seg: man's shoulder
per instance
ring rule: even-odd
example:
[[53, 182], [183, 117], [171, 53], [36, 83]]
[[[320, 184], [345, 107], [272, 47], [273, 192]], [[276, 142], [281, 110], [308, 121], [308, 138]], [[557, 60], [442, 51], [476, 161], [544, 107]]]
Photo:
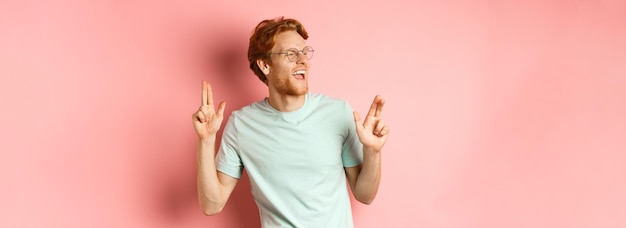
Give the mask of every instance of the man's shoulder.
[[309, 95], [309, 101], [310, 99], [311, 103], [315, 103], [318, 106], [333, 107], [339, 109], [352, 109], [352, 108], [349, 103], [345, 100], [341, 98], [331, 96], [323, 94], [316, 93], [312, 93], [310, 94]]
[[339, 98], [323, 94], [319, 93], [311, 93], [309, 94], [309, 98], [312, 102], [313, 101], [321, 103], [326, 103], [342, 105], [348, 105], [348, 103], [346, 100]]
[[267, 108], [263, 105], [265, 101], [263, 100], [259, 100], [261, 101], [256, 101], [240, 108], [232, 111], [231, 116], [231, 118], [240, 118], [244, 116], [247, 116], [256, 112], [262, 111]]

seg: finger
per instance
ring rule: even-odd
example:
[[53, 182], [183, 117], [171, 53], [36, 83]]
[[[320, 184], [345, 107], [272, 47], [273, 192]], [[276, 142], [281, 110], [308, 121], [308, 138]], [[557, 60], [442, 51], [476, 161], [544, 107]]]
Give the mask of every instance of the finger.
[[205, 83], [207, 84], [207, 103], [206, 103], [209, 107], [213, 107], [213, 99], [212, 88], [210, 84], [209, 83]]
[[389, 134], [390, 131], [388, 126], [384, 126], [380, 133], [380, 136], [384, 136]]
[[203, 106], [207, 104], [208, 95], [207, 86], [207, 85], [206, 81], [202, 81], [202, 94], [201, 103], [202, 101], [201, 105]]
[[205, 116], [203, 112], [199, 110], [199, 111], [196, 112], [193, 116], [194, 120], [196, 120], [200, 122], [200, 123], [204, 123], [205, 121]]
[[381, 132], [384, 126], [384, 124], [383, 120], [379, 120], [376, 124], [376, 125], [373, 132], [376, 135], [381, 135]]
[[367, 116], [374, 116], [376, 112], [378, 104], [377, 100], [378, 98], [378, 96], [376, 96], [373, 101], [367, 114]]
[[356, 127], [357, 131], [359, 131], [364, 127], [359, 123], [361, 122], [359, 114], [355, 111], [354, 110], [353, 114]]
[[381, 98], [383, 97], [377, 96], [378, 99], [379, 97], [378, 102], [377, 108], [376, 110], [375, 117], [380, 117], [385, 102], [384, 99]]

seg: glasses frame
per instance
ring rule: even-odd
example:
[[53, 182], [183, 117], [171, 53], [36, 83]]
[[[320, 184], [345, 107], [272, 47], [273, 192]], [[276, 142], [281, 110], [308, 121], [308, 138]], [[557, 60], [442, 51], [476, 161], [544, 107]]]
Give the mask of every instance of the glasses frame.
[[[284, 52], [278, 52], [274, 53], [270, 52], [269, 54], [281, 54], [285, 55], [290, 62], [294, 62], [300, 59], [300, 58], [303, 54], [307, 59], [307, 60], [311, 60], [313, 56], [314, 52], [314, 50], [311, 46], [307, 46], [300, 50], [295, 49], [297, 48], [292, 48], [288, 49]], [[289, 55], [292, 53], [289, 53], [290, 51], [296, 53], [293, 55]], [[306, 51], [307, 53], [305, 54], [305, 49], [309, 49], [307, 50]], [[291, 56], [295, 56], [296, 57], [291, 57]]]

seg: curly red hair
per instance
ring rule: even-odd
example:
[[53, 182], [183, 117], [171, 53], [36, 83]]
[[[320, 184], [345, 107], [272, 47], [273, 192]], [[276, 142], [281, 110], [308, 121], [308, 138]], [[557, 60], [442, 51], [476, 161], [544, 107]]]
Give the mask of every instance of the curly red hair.
[[264, 74], [256, 63], [258, 59], [264, 60], [266, 63], [271, 64], [270, 52], [274, 45], [276, 36], [281, 33], [287, 31], [295, 31], [301, 35], [305, 40], [308, 39], [308, 34], [302, 24], [298, 21], [294, 19], [286, 19], [282, 16], [277, 18], [264, 20], [257, 25], [249, 40], [248, 57], [250, 68], [263, 83], [267, 84], [267, 80]]

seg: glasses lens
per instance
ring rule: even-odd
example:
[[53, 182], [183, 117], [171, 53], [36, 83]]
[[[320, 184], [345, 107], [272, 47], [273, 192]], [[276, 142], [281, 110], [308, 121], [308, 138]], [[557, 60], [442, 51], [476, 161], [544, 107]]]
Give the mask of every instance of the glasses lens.
[[298, 51], [295, 49], [289, 49], [287, 52], [287, 56], [290, 61], [292, 61], [292, 62], [297, 60], [298, 55]]
[[314, 50], [310, 47], [306, 47], [300, 51], [296, 49], [288, 49], [286, 53], [285, 53], [290, 61], [292, 62], [297, 61], [300, 56], [300, 54], [304, 56], [308, 59], [310, 60], [313, 56], [313, 54]]
[[313, 56], [314, 51], [312, 47], [308, 46], [310, 47], [306, 47], [302, 50], [302, 54], [306, 56], [306, 58], [310, 60]]

